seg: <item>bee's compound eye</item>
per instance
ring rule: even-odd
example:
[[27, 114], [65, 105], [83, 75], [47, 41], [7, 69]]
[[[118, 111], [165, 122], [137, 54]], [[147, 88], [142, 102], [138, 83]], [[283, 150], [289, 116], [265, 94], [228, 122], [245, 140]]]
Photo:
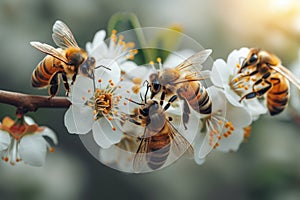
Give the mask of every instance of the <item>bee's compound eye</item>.
[[158, 82], [153, 82], [152, 85], [154, 91], [159, 91], [161, 86]]
[[250, 58], [249, 60], [249, 64], [253, 64], [257, 62], [258, 58], [257, 54], [253, 54]]
[[141, 109], [140, 112], [143, 116], [147, 116], [149, 113], [149, 108], [143, 108], [145, 109]]

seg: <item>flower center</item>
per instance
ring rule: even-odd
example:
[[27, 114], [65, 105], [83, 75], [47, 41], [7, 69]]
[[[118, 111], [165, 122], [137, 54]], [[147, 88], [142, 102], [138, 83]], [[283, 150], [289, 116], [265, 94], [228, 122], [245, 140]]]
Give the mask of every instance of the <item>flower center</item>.
[[220, 112], [214, 113], [207, 118], [206, 117], [205, 123], [207, 131], [207, 134], [209, 134], [209, 145], [213, 147], [213, 148], [217, 148], [220, 144], [218, 142], [224, 138], [227, 138], [232, 135], [232, 134], [235, 129], [234, 125], [229, 121], [222, 116], [221, 115], [221, 110]]
[[[232, 74], [230, 77], [229, 85], [230, 87], [237, 95], [241, 97], [242, 96], [247, 92], [249, 92], [249, 90], [251, 87], [251, 81], [254, 82], [255, 82], [254, 78], [251, 79], [248, 71], [246, 74], [241, 73], [237, 73], [234, 77]], [[235, 66], [239, 69], [240, 68], [240, 64], [238, 64]]]
[[133, 49], [135, 45], [135, 43], [133, 42], [125, 42], [124, 40], [124, 36], [122, 35], [117, 35], [117, 31], [116, 30], [112, 30], [111, 38], [109, 48], [110, 52], [114, 55], [124, 55], [124, 58], [133, 60], [135, 55], [139, 52], [138, 51], [137, 49]]
[[[108, 80], [109, 84], [105, 89], [101, 89], [99, 88], [95, 89], [94, 95], [88, 100], [87, 100], [85, 104], [93, 109], [94, 115], [94, 119], [95, 121], [103, 117], [106, 119], [112, 128], [112, 130], [116, 130], [116, 128], [112, 125], [111, 121], [118, 116], [118, 105], [122, 97], [121, 95], [116, 95], [115, 92], [117, 88], [120, 88], [120, 86], [115, 86], [115, 84], [111, 81], [113, 80]], [[102, 82], [99, 78], [98, 82], [100, 83]]]

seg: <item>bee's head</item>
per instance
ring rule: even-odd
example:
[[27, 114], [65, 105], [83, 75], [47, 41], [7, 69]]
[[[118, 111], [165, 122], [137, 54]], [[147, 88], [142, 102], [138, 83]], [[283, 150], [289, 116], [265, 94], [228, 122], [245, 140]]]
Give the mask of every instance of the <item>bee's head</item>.
[[245, 60], [244, 60], [242, 64], [242, 68], [245, 67], [250, 66], [257, 65], [259, 61], [259, 50], [257, 49], [251, 49], [248, 55]]
[[66, 53], [66, 58], [67, 58], [69, 62], [68, 64], [73, 65], [77, 67], [79, 67], [87, 58], [87, 53], [83, 50], [79, 48], [75, 48], [68, 50]]
[[151, 98], [150, 96], [151, 100], [159, 91], [160, 93], [161, 88], [161, 84], [158, 78], [158, 74], [157, 73], [153, 73], [152, 75], [151, 73], [149, 80], [150, 78], [150, 82]]

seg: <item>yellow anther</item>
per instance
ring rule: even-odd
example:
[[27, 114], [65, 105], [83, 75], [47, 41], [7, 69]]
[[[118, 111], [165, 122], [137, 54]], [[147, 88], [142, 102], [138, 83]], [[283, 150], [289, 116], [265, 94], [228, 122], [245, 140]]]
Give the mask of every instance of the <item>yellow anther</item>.
[[158, 64], [159, 63], [161, 63], [161, 58], [159, 56], [157, 59]]
[[137, 78], [132, 78], [132, 82], [135, 84], [141, 84], [142, 82], [142, 78], [136, 77]]

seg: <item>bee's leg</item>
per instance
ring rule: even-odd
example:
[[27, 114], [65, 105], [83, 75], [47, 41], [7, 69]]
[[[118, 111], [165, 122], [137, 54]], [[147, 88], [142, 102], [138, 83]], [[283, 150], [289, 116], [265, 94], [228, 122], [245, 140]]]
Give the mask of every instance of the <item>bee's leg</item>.
[[48, 89], [48, 94], [50, 95], [49, 99], [50, 99], [55, 96], [58, 92], [59, 81], [59, 77], [58, 76], [60, 72], [55, 72], [57, 73], [54, 73], [50, 80], [50, 87]]
[[67, 76], [65, 72], [64, 71], [60, 73], [62, 73], [62, 78], [64, 85], [64, 86], [66, 90], [66, 95], [67, 97], [70, 91], [70, 89]]
[[163, 91], [161, 95], [160, 102], [161, 107], [162, 106], [164, 102], [166, 92], [165, 94], [165, 91]]
[[[164, 107], [165, 112], [170, 106], [172, 102], [173, 102], [177, 99], [177, 95], [173, 95], [168, 101], [168, 102]], [[163, 91], [162, 95], [164, 93]]]
[[[249, 99], [254, 98], [258, 96], [258, 97], [263, 95], [268, 91], [269, 91], [272, 86], [272, 83], [267, 80], [266, 80], [261, 79], [256, 82], [258, 84], [253, 85], [253, 92], [251, 92], [245, 95], [241, 98], [239, 102], [241, 102], [244, 98]], [[267, 85], [267, 86], [260, 89], [256, 91], [255, 90], [254, 86], [262, 83], [264, 81]]]
[[72, 80], [71, 85], [73, 85], [76, 79], [77, 73], [79, 72], [75, 71], [73, 77], [72, 75]]
[[182, 121], [183, 119], [183, 124], [185, 128], [186, 130], [187, 128], [187, 126], [186, 125], [189, 120], [190, 110], [189, 106], [187, 102], [188, 101], [184, 99], [183, 110]]

